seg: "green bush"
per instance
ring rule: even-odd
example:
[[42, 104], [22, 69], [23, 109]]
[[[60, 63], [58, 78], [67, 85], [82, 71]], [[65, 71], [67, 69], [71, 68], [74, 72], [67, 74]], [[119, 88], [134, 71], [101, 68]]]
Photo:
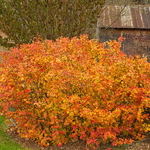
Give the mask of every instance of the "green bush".
[[[89, 34], [93, 39], [93, 25], [97, 23], [97, 18], [101, 10], [101, 8], [104, 4], [106, 0], [1, 0], [0, 5], [0, 29], [9, 37], [4, 39], [0, 38], [0, 44], [4, 46], [13, 46], [9, 42], [10, 39], [16, 44], [22, 44], [31, 42], [31, 39], [39, 35], [44, 39], [48, 39], [53, 40], [62, 36], [67, 37], [79, 36], [81, 34]], [[95, 29], [94, 32], [95, 34]]]

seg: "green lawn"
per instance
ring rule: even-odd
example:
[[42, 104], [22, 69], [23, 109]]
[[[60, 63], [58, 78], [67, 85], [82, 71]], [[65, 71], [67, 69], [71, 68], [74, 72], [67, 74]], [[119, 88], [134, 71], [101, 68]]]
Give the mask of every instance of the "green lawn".
[[5, 123], [3, 122], [5, 121], [4, 117], [0, 115], [0, 150], [28, 150], [30, 149], [26, 149], [22, 147], [20, 147], [22, 146], [14, 142], [13, 141], [10, 136], [8, 136], [6, 132], [5, 132], [7, 128]]

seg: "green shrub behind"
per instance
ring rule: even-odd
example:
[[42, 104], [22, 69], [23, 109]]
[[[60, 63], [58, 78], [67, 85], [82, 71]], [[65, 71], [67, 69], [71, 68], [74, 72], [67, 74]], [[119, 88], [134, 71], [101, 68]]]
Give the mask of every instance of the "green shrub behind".
[[84, 0], [32, 0], [34, 1], [28, 0], [1, 0], [0, 7], [0, 29], [9, 37], [4, 39], [0, 38], [0, 44], [4, 46], [12, 46], [12, 43], [9, 43], [9, 40], [13, 41], [15, 45], [16, 44], [22, 44], [31, 42], [31, 39], [39, 35], [44, 39], [48, 39], [53, 40], [62, 36], [67, 37], [79, 36], [81, 34], [89, 34], [93, 39], [93, 25], [97, 23], [97, 18], [101, 10], [101, 8], [104, 4], [106, 0], [94, 0], [90, 1]]

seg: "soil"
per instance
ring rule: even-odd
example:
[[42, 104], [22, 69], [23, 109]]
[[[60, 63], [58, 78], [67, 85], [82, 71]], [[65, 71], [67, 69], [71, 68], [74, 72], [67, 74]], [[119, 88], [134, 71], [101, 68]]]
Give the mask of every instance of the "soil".
[[[83, 141], [79, 141], [72, 143], [74, 142], [68, 143], [66, 144], [61, 147], [54, 146], [46, 147], [40, 147], [38, 144], [31, 140], [27, 140], [23, 138], [19, 137], [17, 133], [13, 131], [14, 132], [7, 130], [8, 134], [12, 137], [13, 141], [14, 141], [20, 144], [25, 148], [29, 148], [31, 150], [85, 150], [85, 142]], [[136, 141], [130, 145], [126, 145], [128, 146], [117, 148], [119, 147], [114, 147], [114, 150], [150, 150], [150, 133], [149, 133], [146, 138], [141, 141]], [[108, 147], [110, 147], [110, 145], [103, 145], [103, 146], [96, 149], [97, 150], [107, 150]]]

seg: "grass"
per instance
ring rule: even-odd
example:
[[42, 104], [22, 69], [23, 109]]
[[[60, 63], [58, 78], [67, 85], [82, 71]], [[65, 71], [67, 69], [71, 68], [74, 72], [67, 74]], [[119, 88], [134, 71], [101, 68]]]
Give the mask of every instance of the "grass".
[[7, 127], [5, 123], [4, 124], [5, 118], [4, 117], [0, 115], [0, 150], [28, 150], [30, 149], [26, 149], [22, 147], [22, 146], [17, 143], [13, 142], [12, 138], [8, 135], [6, 131], [7, 129]]

